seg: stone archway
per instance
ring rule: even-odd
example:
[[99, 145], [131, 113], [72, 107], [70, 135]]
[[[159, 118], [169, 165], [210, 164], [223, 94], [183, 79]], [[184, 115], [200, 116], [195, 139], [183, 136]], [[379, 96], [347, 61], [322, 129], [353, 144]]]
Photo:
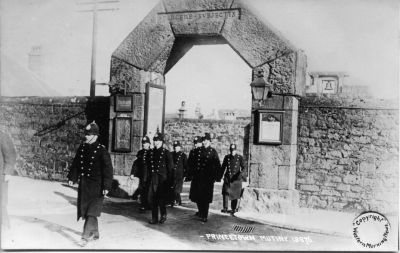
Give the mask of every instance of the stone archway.
[[[267, 23], [259, 17], [247, 2], [242, 0], [164, 0], [159, 2], [131, 33], [125, 39], [113, 53], [111, 61], [111, 84], [124, 90], [133, 96], [133, 111], [121, 113], [114, 110], [114, 93], [111, 97], [110, 120], [111, 137], [114, 131], [113, 124], [115, 117], [125, 116], [132, 117], [133, 121], [131, 144], [131, 152], [119, 153], [111, 150], [117, 174], [128, 174], [133, 159], [140, 146], [140, 140], [143, 135], [146, 92], [146, 84], [150, 82], [163, 86], [165, 82], [164, 76], [192, 46], [207, 44], [227, 44], [252, 68], [253, 78], [259, 70], [263, 70], [267, 82], [273, 85], [275, 93], [303, 95], [305, 84], [306, 56], [292, 45]], [[295, 188], [295, 179], [297, 148], [298, 99], [292, 96], [275, 96], [262, 101], [252, 100], [252, 115], [249, 145], [249, 188], [245, 190], [242, 207], [268, 212], [292, 212], [298, 204], [298, 194]], [[261, 145], [254, 142], [256, 114], [257, 110], [270, 110], [282, 113], [282, 142], [278, 145]], [[109, 147], [113, 146], [113, 138], [110, 138]]]

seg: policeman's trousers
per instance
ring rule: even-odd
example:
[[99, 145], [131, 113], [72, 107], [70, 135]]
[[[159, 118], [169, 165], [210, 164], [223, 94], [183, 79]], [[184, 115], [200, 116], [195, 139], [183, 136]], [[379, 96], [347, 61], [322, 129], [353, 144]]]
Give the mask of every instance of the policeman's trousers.
[[207, 201], [203, 202], [202, 200], [201, 202], [197, 202], [198, 207], [199, 211], [199, 217], [202, 218], [206, 218], [208, 217], [209, 207], [209, 202]]
[[93, 236], [95, 240], [96, 239], [99, 239], [98, 220], [96, 216], [86, 216], [84, 226], [84, 230], [82, 235], [82, 239], [88, 239]]
[[[166, 204], [164, 198], [161, 196], [162, 192], [162, 187], [158, 187], [156, 191], [157, 192], [153, 192], [152, 197], [151, 204], [152, 202], [152, 219], [154, 220], [158, 220], [158, 209], [160, 209], [161, 216], [163, 216], [167, 214], [166, 208]], [[150, 190], [154, 191], [153, 189]]]
[[[229, 195], [227, 194], [223, 194], [223, 207], [224, 209], [228, 209]], [[236, 209], [238, 201], [237, 199], [231, 201], [231, 207], [232, 211], [236, 211]]]

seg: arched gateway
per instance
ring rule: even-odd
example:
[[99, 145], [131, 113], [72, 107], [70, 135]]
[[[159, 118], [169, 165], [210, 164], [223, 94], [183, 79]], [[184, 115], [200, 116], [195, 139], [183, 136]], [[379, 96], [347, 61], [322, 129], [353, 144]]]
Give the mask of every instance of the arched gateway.
[[[247, 1], [229, 0], [164, 0], [159, 2], [131, 33], [125, 39], [113, 53], [111, 61], [111, 82], [114, 86], [111, 98], [110, 119], [111, 138], [109, 144], [117, 174], [129, 172], [135, 154], [140, 147], [140, 139], [146, 132], [163, 131], [163, 104], [165, 92], [164, 76], [193, 45], [216, 44], [227, 44], [252, 68], [253, 80], [260, 69], [264, 74], [264, 79], [273, 86], [274, 93], [281, 94], [259, 100], [252, 98], [252, 115], [249, 139], [249, 187], [245, 190], [241, 208], [262, 212], [293, 212], [298, 205], [299, 197], [295, 187], [297, 143], [298, 99], [290, 94], [303, 95], [305, 84], [306, 56], [298, 50], [256, 15]], [[126, 96], [116, 95], [123, 89]]]

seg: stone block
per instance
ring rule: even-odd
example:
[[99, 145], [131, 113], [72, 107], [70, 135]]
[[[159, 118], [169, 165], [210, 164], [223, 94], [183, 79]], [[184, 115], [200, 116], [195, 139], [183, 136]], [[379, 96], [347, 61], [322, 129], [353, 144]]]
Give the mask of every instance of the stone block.
[[326, 177], [327, 182], [331, 182], [340, 183], [342, 182], [342, 177], [339, 176], [329, 175]]
[[133, 120], [132, 123], [132, 135], [136, 137], [142, 137], [143, 135], [143, 133], [144, 121], [140, 120]]
[[138, 106], [134, 107], [132, 116], [133, 120], [144, 120], [144, 106]]
[[343, 182], [347, 184], [353, 184], [351, 185], [360, 184], [361, 182], [361, 178], [360, 176], [352, 175], [347, 175], [343, 177]]
[[145, 94], [141, 93], [136, 93], [132, 94], [133, 96], [133, 106], [135, 107], [140, 106], [144, 106], [145, 104]]
[[131, 153], [132, 155], [136, 155], [139, 150], [141, 149], [142, 143], [142, 136], [133, 136], [132, 139], [132, 149]]
[[125, 162], [125, 158], [123, 154], [114, 154], [115, 159], [114, 172], [117, 175], [127, 175], [126, 171]]
[[319, 192], [320, 190], [319, 186], [315, 185], [300, 185], [300, 190], [303, 191]]
[[338, 184], [337, 185], [336, 190], [341, 191], [348, 191], [346, 192], [350, 191], [351, 188], [349, 187], [351, 186], [346, 184], [340, 183]]
[[[241, 8], [241, 15], [240, 19], [226, 19], [225, 24], [221, 32], [222, 35], [242, 58], [246, 59], [249, 65], [253, 67], [262, 65], [269, 60], [275, 59], [280, 52], [294, 51], [294, 47], [290, 45], [276, 33], [264, 24], [258, 17], [254, 16], [250, 10], [251, 6], [236, 1], [233, 3], [232, 8]], [[290, 67], [293, 71], [295, 67], [294, 62], [290, 62]]]
[[306, 206], [309, 208], [326, 208], [327, 204], [327, 201], [322, 199], [318, 196], [310, 196], [307, 201]]
[[[174, 37], [167, 15], [157, 15], [165, 11], [162, 2], [159, 2], [139, 24], [125, 39], [114, 52], [113, 56], [129, 63], [132, 65], [145, 70], [158, 58], [164, 47], [169, 46], [170, 48], [174, 41]], [[160, 73], [164, 73], [162, 69]]]
[[376, 167], [374, 161], [368, 162], [364, 161], [360, 163], [360, 171], [363, 172], [374, 172], [376, 171]]
[[296, 56], [296, 73], [295, 86], [294, 93], [300, 95], [305, 95], [306, 78], [307, 66], [307, 58], [303, 50], [298, 50]]
[[341, 196], [341, 195], [338, 191], [331, 189], [321, 189], [323, 190], [319, 193], [322, 195], [337, 196]]
[[248, 187], [244, 189], [243, 196], [241, 202], [241, 210], [247, 212], [273, 213], [293, 214], [297, 212], [299, 205], [299, 193], [295, 190], [274, 190], [259, 188], [252, 188]]
[[290, 166], [278, 166], [278, 189], [281, 190], [288, 190], [290, 186], [291, 189], [295, 188], [288, 182], [290, 182], [294, 179], [291, 178], [290, 168], [291, 170]]
[[360, 199], [361, 197], [359, 193], [351, 192], [345, 192], [344, 194], [343, 192], [343, 197], [353, 199]]
[[332, 203], [332, 208], [338, 210], [343, 210], [343, 208], [349, 203], [343, 202], [336, 202]]

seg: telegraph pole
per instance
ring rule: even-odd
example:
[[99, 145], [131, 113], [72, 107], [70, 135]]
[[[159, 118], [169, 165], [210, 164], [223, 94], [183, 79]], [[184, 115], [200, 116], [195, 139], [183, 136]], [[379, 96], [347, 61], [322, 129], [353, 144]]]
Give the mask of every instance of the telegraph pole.
[[111, 11], [118, 10], [118, 8], [99, 8], [99, 4], [116, 3], [120, 2], [118, 1], [120, 0], [115, 0], [103, 1], [95, 0], [92, 2], [86, 2], [76, 3], [79, 5], [93, 5], [92, 9], [86, 10], [81, 10], [78, 12], [93, 12], [93, 18], [92, 39], [92, 46], [91, 67], [90, 92], [90, 98], [94, 98], [95, 96], [96, 84], [96, 64], [97, 42], [97, 24], [98, 12], [101, 11]]

